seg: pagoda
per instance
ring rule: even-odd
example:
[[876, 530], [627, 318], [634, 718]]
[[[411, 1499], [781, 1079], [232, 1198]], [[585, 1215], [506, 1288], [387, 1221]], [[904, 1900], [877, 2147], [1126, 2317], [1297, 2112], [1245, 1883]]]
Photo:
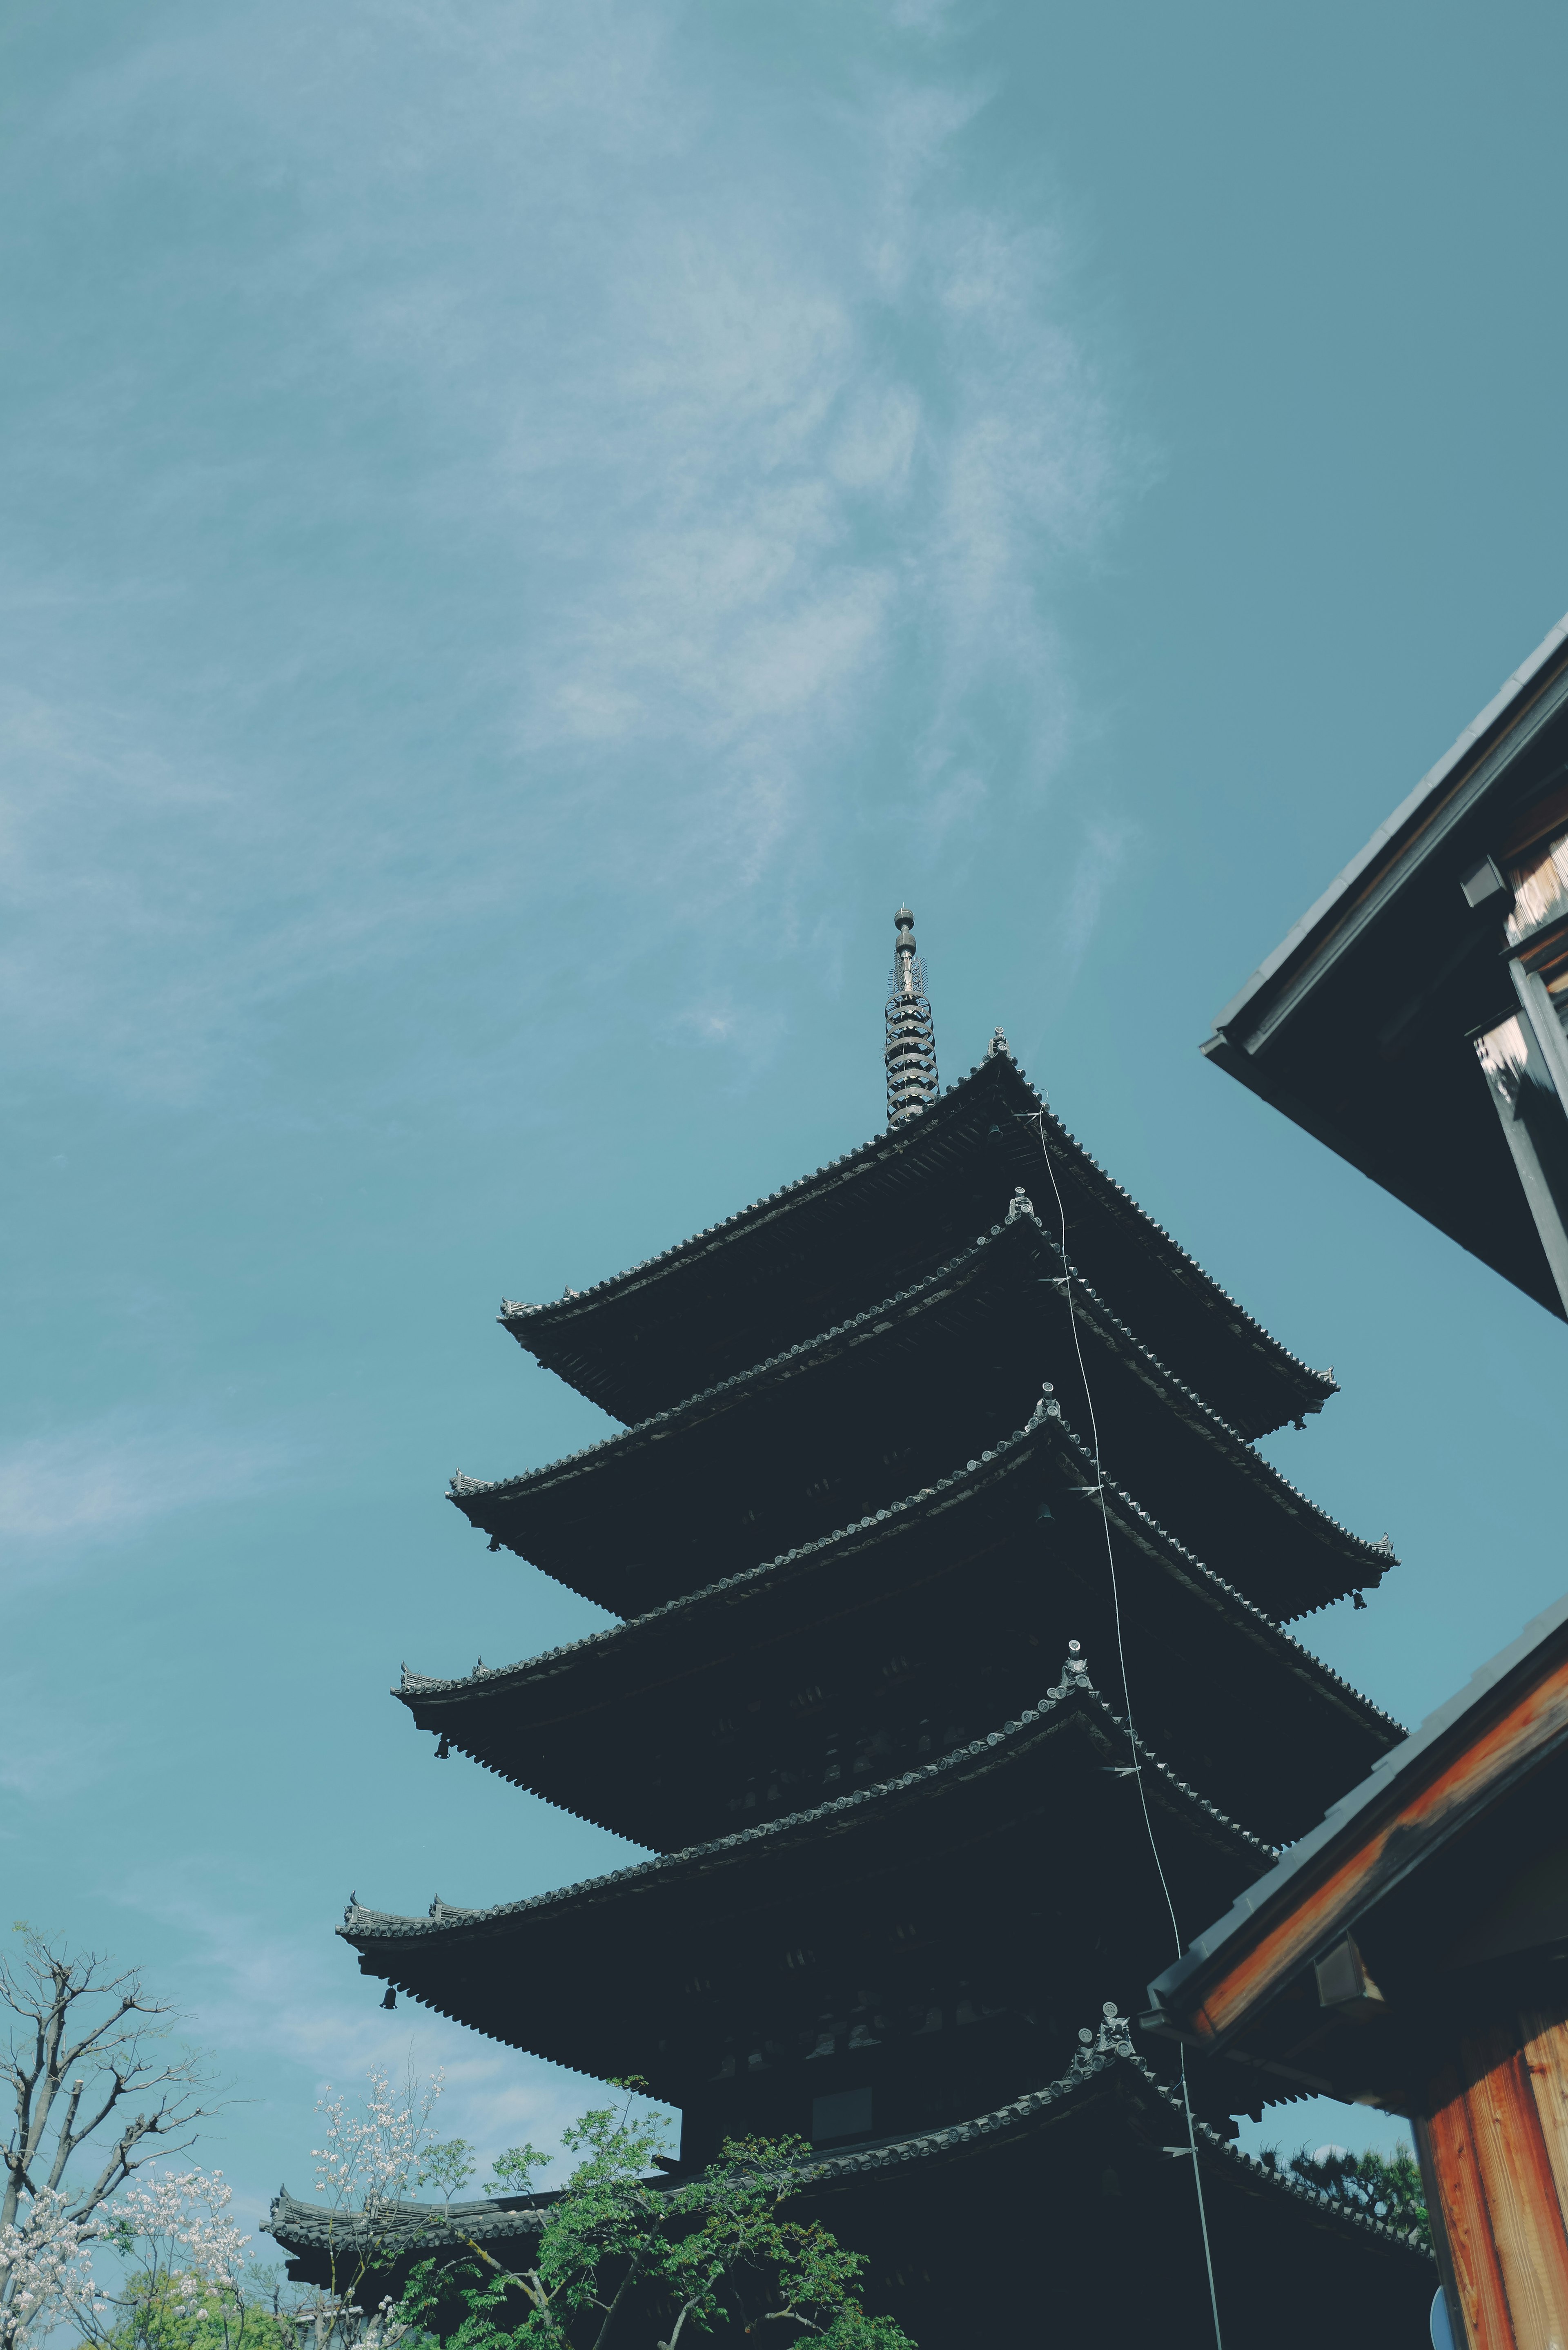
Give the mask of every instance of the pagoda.
[[[649, 1859], [554, 1893], [479, 1910], [436, 1899], [424, 1918], [351, 1905], [340, 1930], [367, 1976], [504, 2043], [600, 2078], [639, 2075], [681, 2114], [680, 2170], [701, 2165], [733, 2134], [809, 2139], [800, 2194], [872, 2262], [867, 2292], [932, 2350], [1059, 2321], [1064, 2343], [1211, 2340], [1196, 2165], [1226, 2343], [1417, 2342], [1435, 2273], [1418, 2246], [1313, 2195], [1236, 2151], [1234, 2111], [1258, 2111], [1280, 2084], [1194, 2076], [1191, 2127], [1171, 2043], [1135, 2048], [1126, 2016], [1187, 1935], [1230, 1905], [1404, 1733], [1297, 1641], [1286, 1624], [1381, 1582], [1393, 1551], [1336, 1524], [1259, 1454], [1256, 1440], [1317, 1413], [1336, 1388], [1275, 1341], [1096, 1165], [1026, 1079], [998, 1029], [978, 1066], [939, 1092], [930, 1009], [909, 910], [900, 908], [887, 1017], [888, 1127], [868, 1142], [655, 1258], [545, 1306], [504, 1302], [500, 1322], [534, 1357], [624, 1424], [603, 1442], [514, 1477], [452, 1479], [452, 1503], [476, 1531], [616, 1615], [612, 1627], [517, 1664], [448, 1679], [406, 1671], [397, 1694], [419, 1729], [504, 1778], [648, 1849]], [[526, 2199], [451, 2215], [457, 2232], [525, 2248], [537, 2205]], [[285, 2199], [272, 2222], [305, 2277], [318, 2259], [319, 2215]]]

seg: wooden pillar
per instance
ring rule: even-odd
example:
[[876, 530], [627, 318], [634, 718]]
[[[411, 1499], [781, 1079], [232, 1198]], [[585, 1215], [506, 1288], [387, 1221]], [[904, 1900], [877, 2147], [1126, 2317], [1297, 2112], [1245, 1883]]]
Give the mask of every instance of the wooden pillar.
[[1450, 2314], [1462, 2325], [1469, 2350], [1568, 2350], [1568, 2002], [1534, 2009], [1461, 2041], [1457, 2058], [1428, 2085], [1427, 2115], [1417, 2122], [1417, 2135]]

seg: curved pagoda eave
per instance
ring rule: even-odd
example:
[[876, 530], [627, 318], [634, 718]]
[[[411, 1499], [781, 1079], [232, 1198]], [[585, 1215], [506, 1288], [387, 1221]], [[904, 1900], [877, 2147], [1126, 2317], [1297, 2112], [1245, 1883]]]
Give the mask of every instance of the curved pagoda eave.
[[[821, 2223], [869, 2260], [867, 2301], [911, 2330], [926, 2350], [966, 2350], [975, 2338], [976, 2277], [984, 2277], [986, 2338], [1029, 2340], [1040, 2325], [1043, 2275], [1048, 2273], [1051, 2331], [1064, 2342], [1110, 2345], [1168, 2341], [1175, 2314], [1207, 2309], [1188, 2167], [1167, 2151], [1189, 2140], [1181, 2098], [1096, 2014], [1096, 2041], [1041, 2087], [924, 2130], [885, 2135], [816, 2152], [799, 2163], [785, 2217]], [[1283, 2169], [1263, 2165], [1199, 2118], [1193, 2131], [1210, 2228], [1220, 2247], [1228, 2309], [1260, 2313], [1272, 2350], [1315, 2350], [1326, 2339], [1413, 2344], [1423, 2338], [1438, 2272], [1419, 2239], [1333, 2200]], [[421, 2257], [462, 2252], [477, 2242], [502, 2269], [523, 2270], [535, 2263], [547, 2193], [530, 2210], [413, 2207], [391, 2226], [394, 2245], [411, 2240]], [[337, 2215], [281, 2194], [264, 2225], [290, 2258], [290, 2280], [329, 2288], [337, 2265], [377, 2247]], [[378, 2287], [396, 2291], [415, 2254], [410, 2251], [378, 2272]], [[1127, 2251], [1136, 2213], [1136, 2260]]]
[[813, 1334], [828, 1314], [871, 1304], [909, 1274], [946, 1257], [986, 1217], [985, 1206], [1012, 1184], [1049, 1183], [1041, 1149], [1042, 1123], [1067, 1212], [1070, 1255], [1123, 1317], [1251, 1440], [1316, 1410], [1335, 1389], [1332, 1378], [1300, 1362], [1233, 1300], [1085, 1153], [1002, 1049], [981, 1063], [911, 1124], [887, 1132], [655, 1257], [546, 1305], [504, 1305], [501, 1322], [536, 1358], [618, 1419], [636, 1424], [703, 1386]]
[[[1289, 1619], [1375, 1584], [1395, 1558], [1389, 1546], [1352, 1534], [1299, 1492], [1202, 1399], [1169, 1371], [1080, 1279], [1068, 1284], [1060, 1253], [1029, 1204], [1017, 1195], [1005, 1216], [949, 1262], [890, 1297], [639, 1424], [531, 1472], [493, 1482], [458, 1475], [450, 1498], [479, 1529], [588, 1598], [631, 1616], [750, 1563], [877, 1508], [954, 1445], [980, 1444], [1001, 1415], [1025, 1417], [1046, 1369], [1072, 1400], [1085, 1338], [1110, 1470], [1182, 1538], [1273, 1615]], [[1087, 1424], [1087, 1401], [1077, 1399], [1073, 1415]]]
[[[1001, 1721], [1026, 1700], [1034, 1647], [1083, 1634], [1094, 1657], [1113, 1636], [1101, 1520], [1090, 1452], [1054, 1410], [1040, 1409], [1024, 1430], [997, 1437], [976, 1461], [871, 1518], [545, 1656], [448, 1680], [406, 1672], [397, 1694], [419, 1725], [518, 1785], [643, 1846], [668, 1852], [712, 1832], [753, 1781], [753, 1816], [774, 1778], [787, 1802], [812, 1740], [801, 1703], [845, 1745], [839, 1769], [851, 1771], [850, 1734], [863, 1720], [895, 1723], [888, 1761], [867, 1763], [877, 1779], [906, 1767], [926, 1712], [939, 1740], [946, 1721]], [[1112, 1486], [1106, 1498], [1127, 1599], [1131, 1681], [1153, 1742], [1189, 1777], [1200, 1777], [1224, 1806], [1246, 1799], [1276, 1838], [1293, 1838], [1406, 1732]], [[886, 1686], [895, 1659], [899, 1689]]]
[[[1146, 2159], [1164, 2180], [1170, 2177], [1165, 2141], [1187, 2138], [1187, 2121], [1180, 2099], [1121, 2033], [1096, 2018], [1099, 2045], [1082, 2046], [1059, 2076], [992, 2111], [969, 2115], [932, 2130], [896, 2134], [806, 2156], [798, 2160], [799, 2205], [830, 2198], [836, 2205], [877, 2178], [893, 2182], [918, 2171], [937, 2178], [973, 2168], [977, 2156], [992, 2168], [1023, 2142], [1062, 2131], [1073, 2149], [1069, 2160], [1083, 2165], [1073, 2122], [1112, 2100], [1121, 2106], [1128, 2158]], [[1199, 2119], [1193, 2131], [1206, 2176], [1234, 2185], [1246, 2198], [1302, 2217], [1318, 2236], [1376, 2251], [1418, 2279], [1429, 2297], [1436, 2266], [1418, 2239], [1324, 2195], [1288, 2170], [1265, 2165]], [[427, 2257], [481, 2244], [503, 2266], [533, 2262], [554, 2191], [448, 2205], [400, 2202], [388, 2232], [394, 2246]], [[330, 2253], [356, 2260], [379, 2243], [359, 2220], [295, 2197], [285, 2187], [271, 2205], [265, 2229], [296, 2260]], [[329, 2282], [329, 2272], [305, 2272], [302, 2282]], [[1033, 2246], [1028, 2272], [1038, 2280]]]
[[[936, 1763], [769, 1824], [547, 1894], [476, 1912], [432, 1903], [432, 1917], [412, 1919], [351, 1907], [337, 1932], [358, 1952], [361, 1971], [491, 2037], [601, 2078], [640, 2073], [658, 2095], [685, 2104], [692, 2088], [691, 2033], [723, 2030], [724, 2005], [760, 1981], [797, 2002], [805, 2020], [820, 2002], [816, 1981], [865, 1980], [866, 1966], [919, 1965], [919, 1939], [901, 1956], [887, 1921], [910, 1915], [929, 1939], [972, 1936], [975, 1971], [1002, 1940], [988, 1909], [1014, 1906], [1081, 1849], [1121, 1850], [1115, 1898], [1142, 1918], [1141, 1941], [1158, 1933], [1164, 1906], [1151, 1868], [1136, 1792], [1123, 1773], [1137, 1762], [1160, 1839], [1163, 1866], [1178, 1902], [1199, 1915], [1217, 1885], [1238, 1890], [1271, 1866], [1275, 1851], [1183, 1783], [1141, 1742], [1135, 1751], [1123, 1721], [1084, 1677], [1060, 1682], [1017, 1719]], [[1086, 1932], [1033, 1952], [1046, 1970], [1081, 1963]], [[798, 1970], [780, 1970], [786, 1946], [800, 1940]], [[685, 2043], [671, 2043], [672, 2018], [691, 2018]], [[958, 1877], [974, 1878], [965, 1899], [952, 1898]]]

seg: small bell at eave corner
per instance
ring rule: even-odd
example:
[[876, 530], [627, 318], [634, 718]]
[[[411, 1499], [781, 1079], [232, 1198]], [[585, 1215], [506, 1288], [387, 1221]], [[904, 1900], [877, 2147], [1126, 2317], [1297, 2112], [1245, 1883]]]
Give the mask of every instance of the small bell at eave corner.
[[395, 1988], [389, 1985], [380, 2004], [383, 2009], [389, 2011], [394, 2010], [396, 2006], [396, 1994]]

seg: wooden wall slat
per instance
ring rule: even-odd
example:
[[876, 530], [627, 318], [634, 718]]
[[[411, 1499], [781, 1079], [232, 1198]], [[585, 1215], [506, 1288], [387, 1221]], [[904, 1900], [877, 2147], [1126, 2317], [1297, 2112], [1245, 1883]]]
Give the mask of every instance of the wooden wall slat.
[[1490, 2231], [1519, 2350], [1568, 2350], [1568, 2245], [1528, 2066], [1512, 2028], [1498, 2026], [1461, 2043], [1460, 2063], [1476, 2162], [1490, 2216]]
[[1521, 2037], [1546, 2153], [1552, 2175], [1561, 2215], [1568, 2226], [1568, 2021], [1564, 2021], [1564, 2002], [1557, 2002], [1550, 2008], [1539, 2006], [1521, 2012]]
[[1456, 2066], [1449, 2065], [1432, 2081], [1428, 2093], [1428, 2115], [1422, 2126], [1430, 2166], [1438, 2183], [1443, 2227], [1469, 2350], [1515, 2350], [1515, 2338], [1492, 2235], [1464, 2090]]

